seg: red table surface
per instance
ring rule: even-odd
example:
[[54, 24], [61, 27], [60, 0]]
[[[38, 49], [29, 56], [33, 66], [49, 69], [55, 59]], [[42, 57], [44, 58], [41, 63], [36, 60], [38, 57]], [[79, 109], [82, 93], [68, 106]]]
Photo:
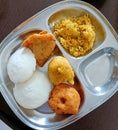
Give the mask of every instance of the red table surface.
[[[39, 11], [40, 11], [50, 5], [60, 1], [61, 0], [0, 0], [0, 42], [17, 26], [24, 21]], [[115, 94], [115, 95], [106, 102], [96, 109], [90, 113], [74, 123], [64, 128], [61, 129], [64, 130], [118, 130], [118, 93]], [[84, 0], [87, 2], [93, 5], [102, 12], [114, 28], [118, 34], [118, 1], [116, 0]], [[1, 119], [9, 125], [12, 129], [17, 130], [22, 130], [26, 129], [30, 130], [31, 128], [28, 127], [19, 120], [10, 109], [8, 105], [6, 103], [1, 94], [0, 95], [0, 119]]]

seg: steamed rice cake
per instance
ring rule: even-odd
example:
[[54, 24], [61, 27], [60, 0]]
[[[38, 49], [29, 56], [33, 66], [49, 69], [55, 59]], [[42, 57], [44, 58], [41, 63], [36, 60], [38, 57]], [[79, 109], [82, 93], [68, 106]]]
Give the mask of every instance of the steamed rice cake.
[[29, 109], [33, 109], [38, 107], [44, 104], [44, 103], [48, 101], [49, 94], [52, 88], [52, 84], [50, 82], [48, 78], [44, 73], [39, 71], [38, 69], [37, 71], [35, 71], [32, 77], [27, 81], [22, 83], [16, 84], [15, 83], [15, 87], [13, 89], [13, 93], [16, 100], [19, 105], [25, 108]]
[[32, 53], [30, 49], [24, 47], [22, 48], [21, 48], [15, 51], [10, 57], [8, 61], [7, 68], [8, 75], [11, 81], [15, 83], [19, 83], [23, 82], [27, 80], [31, 77], [34, 72], [36, 68], [36, 60], [33, 53]]

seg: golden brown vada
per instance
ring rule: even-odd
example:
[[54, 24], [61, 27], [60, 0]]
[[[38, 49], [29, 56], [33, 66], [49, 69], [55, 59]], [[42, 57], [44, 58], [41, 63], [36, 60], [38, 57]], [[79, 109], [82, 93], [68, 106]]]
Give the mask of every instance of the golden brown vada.
[[77, 114], [79, 110], [80, 102], [80, 96], [76, 89], [71, 86], [72, 85], [64, 84], [60, 84], [56, 86], [55, 86], [50, 95], [48, 102], [49, 105], [54, 112], [58, 114]]

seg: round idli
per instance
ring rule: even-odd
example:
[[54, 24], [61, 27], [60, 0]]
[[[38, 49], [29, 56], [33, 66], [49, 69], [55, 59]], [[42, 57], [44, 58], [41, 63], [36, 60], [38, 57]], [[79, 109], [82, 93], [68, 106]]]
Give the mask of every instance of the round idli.
[[27, 81], [23, 83], [15, 84], [15, 87], [13, 89], [13, 93], [16, 100], [18, 104], [25, 108], [29, 109], [33, 109], [38, 107], [42, 105], [43, 104], [48, 101], [50, 91], [52, 90], [52, 85], [49, 80], [47, 75], [42, 72], [41, 73], [38, 69], [37, 71], [35, 71], [32, 77]]
[[14, 53], [13, 53], [9, 59], [7, 66], [7, 69], [8, 75], [11, 81], [15, 83], [20, 83], [25, 81], [29, 79], [32, 75], [36, 68], [36, 60], [34, 56], [34, 55], [30, 49], [23, 47], [25, 48], [21, 48], [19, 49]]

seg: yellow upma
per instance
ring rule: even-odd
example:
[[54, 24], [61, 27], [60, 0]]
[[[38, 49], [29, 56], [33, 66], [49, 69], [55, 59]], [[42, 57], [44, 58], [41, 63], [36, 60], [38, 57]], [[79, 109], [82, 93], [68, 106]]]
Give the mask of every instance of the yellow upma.
[[54, 27], [54, 33], [64, 48], [72, 55], [76, 57], [84, 55], [91, 50], [92, 50], [95, 39], [95, 29], [93, 25], [92, 26], [91, 21], [89, 17], [87, 16], [89, 15], [85, 15], [83, 16], [77, 17], [73, 17], [66, 19], [61, 20], [60, 22], [55, 24]]

